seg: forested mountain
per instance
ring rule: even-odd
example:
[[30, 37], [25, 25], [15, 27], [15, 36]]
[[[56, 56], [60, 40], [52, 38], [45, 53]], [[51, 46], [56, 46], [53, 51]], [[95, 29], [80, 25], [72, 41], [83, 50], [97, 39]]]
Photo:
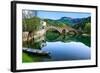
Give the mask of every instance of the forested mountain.
[[[81, 30], [87, 32], [88, 31], [89, 32], [90, 31], [91, 23], [91, 17], [83, 18], [73, 18], [67, 17], [63, 17], [57, 20], [49, 19], [45, 19], [43, 20], [47, 22], [47, 25], [59, 26], [63, 26], [67, 25], [74, 28], [78, 30]], [[87, 28], [87, 29], [86, 30], [86, 28]]]
[[65, 24], [71, 26], [76, 26], [78, 23], [78, 25], [81, 24], [79, 25], [91, 22], [91, 17], [83, 18], [73, 18], [67, 17], [63, 17], [57, 20], [49, 19], [44, 19], [48, 24], [52, 25], [56, 25]]

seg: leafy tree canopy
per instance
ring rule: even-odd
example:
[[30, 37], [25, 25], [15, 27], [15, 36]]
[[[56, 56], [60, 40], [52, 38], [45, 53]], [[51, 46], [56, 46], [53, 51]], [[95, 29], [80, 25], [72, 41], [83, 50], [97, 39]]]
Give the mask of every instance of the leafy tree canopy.
[[84, 31], [89, 34], [91, 33], [91, 23], [86, 23], [85, 28], [84, 26]]
[[29, 18], [23, 19], [23, 31], [29, 31], [38, 30], [40, 26], [40, 18], [36, 17], [31, 17], [33, 18]]

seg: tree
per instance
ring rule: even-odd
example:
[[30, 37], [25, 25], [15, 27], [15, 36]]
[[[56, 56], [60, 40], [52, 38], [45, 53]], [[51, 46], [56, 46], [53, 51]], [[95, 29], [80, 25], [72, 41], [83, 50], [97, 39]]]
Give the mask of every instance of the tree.
[[91, 23], [86, 23], [84, 29], [85, 32], [89, 34], [91, 33]]
[[[40, 20], [40, 18], [33, 16], [35, 17], [23, 19], [23, 31], [28, 31], [29, 32], [27, 38], [27, 43], [29, 43], [28, 40], [29, 42], [29, 37], [32, 37], [33, 38], [33, 42], [34, 44], [34, 38], [33, 37], [35, 32], [41, 27]], [[25, 28], [26, 26], [26, 30]]]
[[28, 18], [23, 20], [23, 27], [25, 27], [27, 28], [22, 30], [25, 31], [23, 30], [28, 31], [38, 30], [40, 26], [40, 18], [36, 17], [31, 17], [33, 18]]

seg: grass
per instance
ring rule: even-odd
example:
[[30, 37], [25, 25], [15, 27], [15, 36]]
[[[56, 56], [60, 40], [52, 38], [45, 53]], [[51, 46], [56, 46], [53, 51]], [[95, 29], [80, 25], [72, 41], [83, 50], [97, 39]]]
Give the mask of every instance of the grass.
[[22, 63], [27, 63], [36, 62], [40, 62], [45, 58], [47, 58], [47, 56], [37, 56], [33, 55], [23, 52], [22, 55]]
[[22, 55], [22, 62], [33, 62], [33, 58], [27, 54], [23, 52]]

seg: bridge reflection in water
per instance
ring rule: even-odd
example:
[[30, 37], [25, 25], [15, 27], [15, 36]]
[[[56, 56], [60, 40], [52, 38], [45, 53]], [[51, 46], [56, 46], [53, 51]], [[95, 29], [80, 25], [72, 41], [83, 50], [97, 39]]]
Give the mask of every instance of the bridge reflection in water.
[[73, 31], [73, 33], [78, 34], [77, 30], [76, 30], [72, 28], [67, 26], [63, 27], [50, 26], [48, 26], [47, 28], [46, 26], [46, 31], [50, 29], [52, 29], [57, 30], [60, 34], [64, 33], [62, 32], [65, 31], [65, 33], [69, 33], [69, 32]]

